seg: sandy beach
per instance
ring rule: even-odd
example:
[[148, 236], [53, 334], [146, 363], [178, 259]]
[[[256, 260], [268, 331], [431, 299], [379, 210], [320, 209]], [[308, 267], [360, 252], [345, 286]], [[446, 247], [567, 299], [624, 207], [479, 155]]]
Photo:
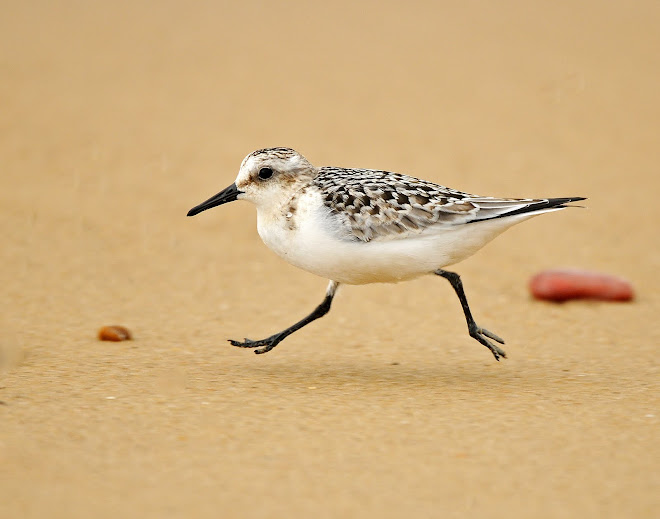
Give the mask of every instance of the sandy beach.
[[[4, 2], [0, 19], [0, 177], [3, 297], [0, 318], [0, 518], [326, 518], [436, 518], [655, 518], [660, 508], [659, 324], [660, 120], [660, 4], [649, 0], [626, 4], [594, 2], [315, 2], [46, 2]], [[513, 228], [468, 260], [451, 268], [461, 274], [476, 321], [505, 338], [508, 359], [500, 362], [468, 335], [460, 305], [446, 280], [428, 277], [405, 283], [342, 288], [329, 315], [294, 334], [266, 356], [235, 348], [226, 339], [263, 338], [297, 321], [321, 302], [327, 281], [290, 266], [265, 247], [257, 233], [255, 207], [241, 201], [186, 219], [186, 211], [233, 182], [245, 154], [270, 145], [294, 147], [315, 164], [399, 171], [476, 194], [515, 197], [586, 196], [585, 208], [544, 215]], [[633, 303], [573, 302], [554, 304], [532, 300], [526, 283], [539, 270], [567, 265], [625, 276], [636, 289]], [[116, 343], [98, 341], [97, 329], [112, 323], [129, 327], [135, 340]]]

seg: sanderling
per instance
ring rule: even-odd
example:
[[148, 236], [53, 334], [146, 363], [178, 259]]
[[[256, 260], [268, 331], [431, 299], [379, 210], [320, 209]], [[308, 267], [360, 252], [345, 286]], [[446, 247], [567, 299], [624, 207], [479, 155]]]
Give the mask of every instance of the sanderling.
[[286, 337], [327, 313], [340, 284], [360, 284], [404, 281], [428, 274], [435, 274], [448, 280], [460, 300], [471, 336], [489, 349], [497, 360], [507, 354], [491, 341], [505, 342], [495, 334], [477, 325], [472, 316], [459, 275], [442, 269], [470, 256], [506, 229], [533, 216], [569, 207], [567, 203], [586, 199], [582, 197], [535, 199], [505, 199], [472, 195], [427, 181], [389, 171], [314, 166], [298, 152], [288, 148], [279, 147], [254, 151], [243, 160], [235, 183], [189, 211], [187, 216], [193, 216], [207, 209], [236, 200], [248, 200], [257, 206], [257, 231], [267, 246], [288, 262], [300, 268], [330, 280], [324, 300], [312, 313], [286, 329], [262, 340], [228, 341], [236, 347], [254, 348], [257, 355], [270, 351]]

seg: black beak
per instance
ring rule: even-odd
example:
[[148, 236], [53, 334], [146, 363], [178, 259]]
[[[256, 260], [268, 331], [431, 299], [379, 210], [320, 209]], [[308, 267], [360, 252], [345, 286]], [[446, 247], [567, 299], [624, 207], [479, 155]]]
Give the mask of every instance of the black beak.
[[198, 214], [203, 211], [223, 204], [237, 200], [238, 195], [244, 193], [238, 189], [235, 183], [234, 183], [223, 190], [219, 193], [202, 203], [191, 209], [187, 214], [187, 216], [193, 216]]

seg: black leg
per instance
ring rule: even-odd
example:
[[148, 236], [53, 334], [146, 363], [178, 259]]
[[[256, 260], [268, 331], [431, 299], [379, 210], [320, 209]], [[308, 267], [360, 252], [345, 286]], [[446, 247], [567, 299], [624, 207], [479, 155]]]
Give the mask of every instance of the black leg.
[[461, 303], [467, 323], [470, 336], [474, 338], [489, 349], [493, 354], [495, 358], [498, 362], [500, 357], [506, 357], [505, 352], [487, 338], [493, 339], [503, 345], [505, 341], [493, 333], [477, 325], [472, 316], [464, 291], [460, 276], [456, 273], [438, 269], [433, 273], [448, 280], [454, 289]]
[[264, 339], [255, 341], [246, 338], [244, 342], [229, 340], [232, 345], [245, 348], [257, 348], [254, 353], [262, 354], [271, 350], [284, 339], [291, 334], [315, 320], [323, 316], [329, 312], [332, 301], [336, 293], [339, 283], [331, 280], [327, 288], [325, 297], [320, 305], [315, 308], [313, 312], [298, 322], [282, 331]]

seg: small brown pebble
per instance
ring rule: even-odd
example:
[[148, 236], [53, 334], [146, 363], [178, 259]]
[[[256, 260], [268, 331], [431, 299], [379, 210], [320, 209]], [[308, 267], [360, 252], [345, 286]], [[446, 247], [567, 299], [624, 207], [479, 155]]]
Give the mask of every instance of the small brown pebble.
[[117, 342], [127, 340], [131, 340], [132, 337], [130, 331], [126, 328], [122, 326], [116, 325], [110, 326], [104, 326], [99, 330], [98, 335], [99, 340], [104, 341], [112, 341]]
[[541, 272], [537, 274], [530, 280], [529, 287], [533, 296], [538, 299], [559, 302], [574, 299], [592, 299], [610, 301], [628, 301], [633, 299], [634, 295], [632, 285], [626, 280], [612, 275], [577, 269], [555, 269]]

